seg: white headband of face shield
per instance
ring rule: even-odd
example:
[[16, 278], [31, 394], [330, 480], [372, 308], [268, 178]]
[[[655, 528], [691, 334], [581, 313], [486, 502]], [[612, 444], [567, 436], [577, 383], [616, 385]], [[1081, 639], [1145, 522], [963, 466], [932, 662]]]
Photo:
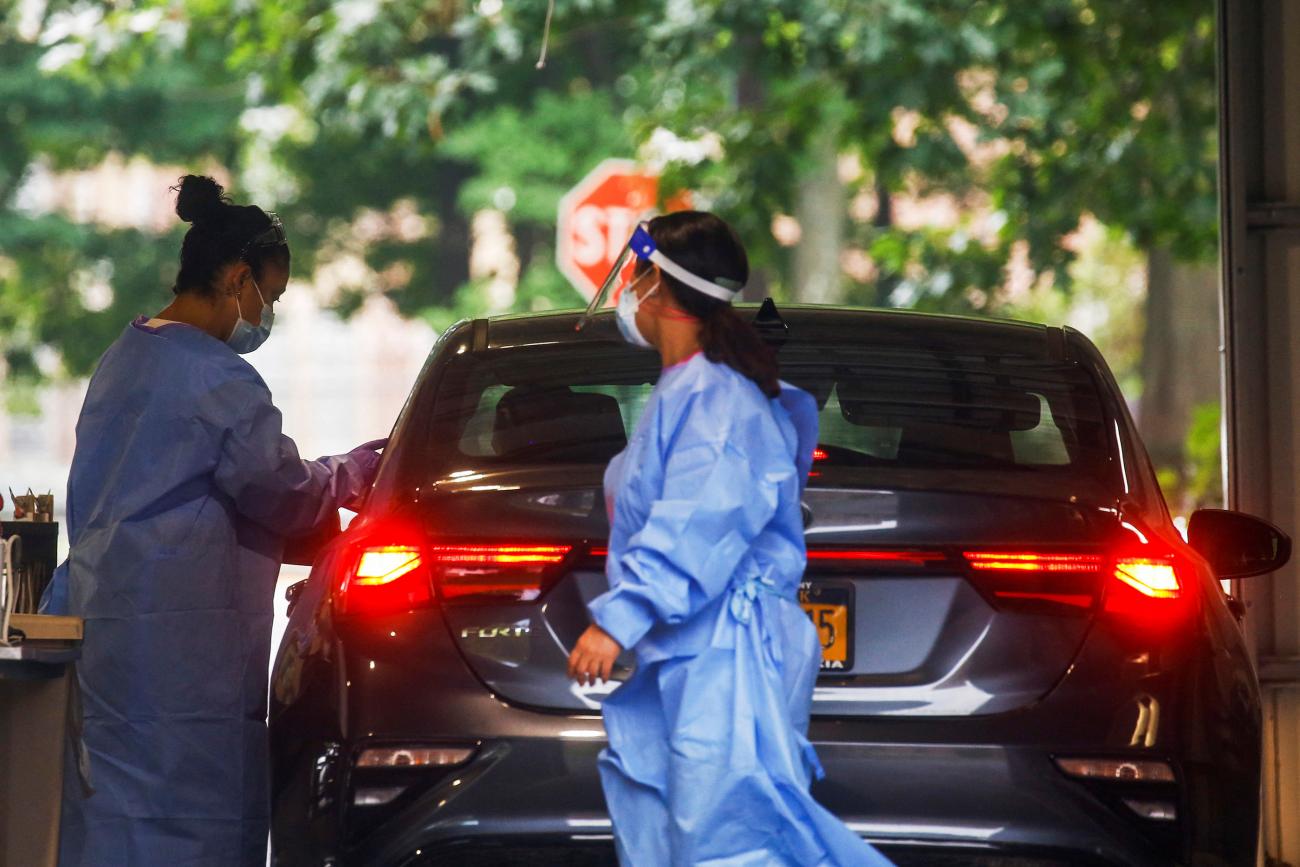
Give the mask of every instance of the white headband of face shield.
[[740, 288], [729, 289], [719, 284], [697, 276], [674, 262], [659, 250], [653, 248], [648, 251], [642, 250], [634, 250], [639, 256], [659, 266], [661, 270], [693, 289], [718, 300], [729, 303], [739, 294]]

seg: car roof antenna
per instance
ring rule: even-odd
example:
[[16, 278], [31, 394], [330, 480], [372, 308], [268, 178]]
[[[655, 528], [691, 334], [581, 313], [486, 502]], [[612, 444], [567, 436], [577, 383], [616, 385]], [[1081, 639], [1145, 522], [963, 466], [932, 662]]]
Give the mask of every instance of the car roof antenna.
[[789, 328], [787, 324], [780, 315], [772, 298], [768, 297], [763, 302], [752, 322], [753, 327], [758, 331], [761, 338], [775, 349], [779, 349], [787, 341]]

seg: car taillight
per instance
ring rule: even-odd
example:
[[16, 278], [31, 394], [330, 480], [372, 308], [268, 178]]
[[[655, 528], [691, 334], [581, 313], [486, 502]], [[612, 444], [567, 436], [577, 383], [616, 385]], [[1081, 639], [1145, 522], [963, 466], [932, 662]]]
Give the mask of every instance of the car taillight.
[[546, 578], [569, 557], [573, 545], [470, 544], [450, 545], [438, 544], [427, 547], [429, 559], [435, 573], [435, 582], [443, 599], [450, 601], [474, 596], [497, 601], [529, 601], [539, 596]]
[[872, 564], [886, 564], [916, 566], [945, 561], [947, 557], [942, 552], [913, 549], [860, 549], [808, 548], [807, 553], [807, 560], [811, 563], [842, 566]]
[[353, 550], [335, 593], [336, 610], [348, 614], [390, 613], [426, 606], [434, 601], [435, 594], [447, 603], [528, 601], [539, 597], [548, 579], [557, 574], [573, 550], [573, 545], [494, 543], [436, 543], [370, 544], [362, 542]]
[[1146, 541], [1144, 536], [1143, 544], [1123, 547], [1119, 553], [1107, 555], [1090, 553], [1012, 550], [968, 551], [963, 553], [973, 579], [996, 603], [1005, 607], [1052, 605], [1080, 609], [1091, 609], [1099, 605], [1108, 613], [1154, 622], [1183, 610], [1188, 584], [1186, 569], [1191, 568], [1173, 553], [1165, 553], [1159, 543]]
[[1183, 609], [1189, 583], [1184, 576], [1189, 567], [1173, 554], [1159, 555], [1145, 554], [1136, 556], [1124, 555], [1117, 557], [1105, 591], [1105, 610], [1114, 614], [1148, 620], [1167, 614], [1173, 614]]
[[1121, 558], [1116, 563], [1114, 577], [1145, 596], [1160, 599], [1178, 598], [1181, 588], [1173, 561], [1148, 558]]
[[384, 546], [362, 550], [353, 581], [356, 585], [367, 586], [374, 586], [390, 584], [420, 567], [422, 560], [419, 548], [408, 546]]
[[968, 552], [964, 555], [973, 569], [984, 571], [993, 571], [1045, 573], [1068, 572], [1094, 574], [1100, 570], [1102, 559], [1099, 555], [1034, 553], [1024, 552]]
[[1076, 609], [1091, 609], [1095, 604], [1105, 559], [1102, 555], [1089, 553], [1010, 550], [966, 551], [963, 555], [977, 584], [1004, 607], [1064, 606]]
[[342, 614], [371, 614], [388, 613], [422, 607], [431, 603], [434, 597], [430, 573], [421, 548], [418, 544], [368, 544], [363, 542], [354, 547], [344, 561], [342, 572], [334, 597], [336, 611]]

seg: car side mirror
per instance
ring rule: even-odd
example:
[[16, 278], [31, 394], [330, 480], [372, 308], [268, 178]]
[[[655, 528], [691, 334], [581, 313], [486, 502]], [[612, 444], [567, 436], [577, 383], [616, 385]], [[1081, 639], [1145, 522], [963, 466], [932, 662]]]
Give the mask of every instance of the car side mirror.
[[327, 519], [306, 535], [286, 538], [282, 562], [287, 565], [312, 566], [318, 554], [342, 532], [339, 516], [335, 511]]
[[1271, 523], [1247, 514], [1225, 510], [1204, 509], [1194, 512], [1190, 519], [1187, 530], [1188, 541], [1191, 547], [1207, 560], [1218, 578], [1223, 580], [1244, 578], [1276, 571], [1289, 562], [1292, 544], [1290, 537]]

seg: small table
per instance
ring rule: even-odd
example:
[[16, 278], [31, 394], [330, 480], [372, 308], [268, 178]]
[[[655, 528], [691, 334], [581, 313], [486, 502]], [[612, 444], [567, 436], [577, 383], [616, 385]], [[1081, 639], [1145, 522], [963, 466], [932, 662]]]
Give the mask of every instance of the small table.
[[23, 631], [27, 637], [18, 646], [0, 646], [0, 744], [4, 745], [0, 752], [0, 867], [52, 867], [56, 864], [70, 685], [75, 673], [73, 664], [79, 657], [83, 626], [80, 618], [33, 615], [13, 615], [10, 626]]

